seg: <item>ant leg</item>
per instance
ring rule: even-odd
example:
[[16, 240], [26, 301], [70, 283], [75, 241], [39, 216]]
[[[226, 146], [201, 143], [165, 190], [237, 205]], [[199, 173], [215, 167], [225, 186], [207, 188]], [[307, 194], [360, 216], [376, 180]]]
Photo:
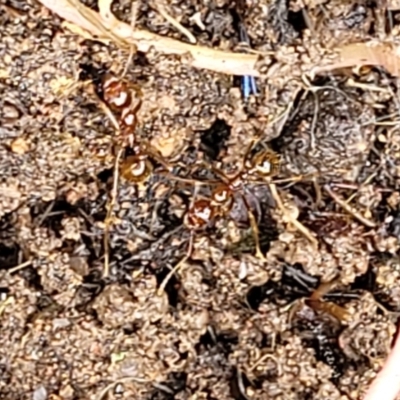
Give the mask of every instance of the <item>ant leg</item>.
[[253, 138], [252, 138], [249, 145], [247, 147], [244, 155], [242, 159], [242, 164], [239, 171], [237, 175], [241, 175], [246, 168], [246, 162], [250, 154], [250, 153], [254, 146], [256, 142], [257, 141]]
[[103, 278], [107, 278], [109, 274], [109, 238], [110, 228], [112, 221], [112, 217], [117, 197], [118, 184], [119, 178], [119, 167], [118, 165], [124, 151], [124, 148], [120, 148], [118, 152], [115, 161], [114, 169], [113, 184], [110, 201], [108, 202], [106, 218], [105, 217], [104, 226], [103, 242], [104, 248], [104, 257]]
[[[264, 255], [261, 250], [260, 241], [260, 237], [259, 233], [258, 222], [256, 218], [251, 210], [251, 208], [246, 199], [245, 196], [241, 195], [242, 199], [247, 211], [254, 239], [256, 248], [256, 257], [265, 262], [267, 261]], [[257, 211], [261, 216], [261, 210], [260, 206], [258, 202], [256, 202]]]
[[229, 179], [222, 170], [216, 167], [212, 164], [210, 166], [212, 171], [221, 179], [221, 181], [228, 185], [230, 184], [230, 180]]
[[196, 186], [207, 185], [215, 185], [221, 182], [218, 180], [205, 180], [205, 181], [189, 178], [185, 178], [171, 174], [170, 172], [161, 171], [158, 173], [164, 177], [169, 179], [172, 181], [176, 181], [178, 182], [187, 184], [191, 186], [196, 185]]
[[[258, 225], [260, 221], [260, 219], [262, 216], [262, 211], [260, 202], [251, 190], [246, 190], [246, 187], [245, 189], [245, 193], [249, 195], [249, 197], [251, 197], [253, 201], [252, 203], [255, 209], [255, 215], [253, 214], [255, 217], [258, 216], [255, 219]], [[249, 210], [250, 208], [250, 206], [244, 196], [243, 198], [244, 202], [248, 208]]]
[[265, 262], [267, 261], [267, 260], [261, 250], [260, 243], [259, 234], [259, 230], [257, 222], [255, 217], [251, 210], [247, 207], [248, 215], [249, 218], [252, 231], [255, 242], [256, 250], [256, 257]]
[[[170, 271], [159, 286], [157, 293], [160, 297], [165, 290], [166, 286], [168, 282], [174, 274], [178, 272], [185, 263], [189, 260], [191, 256], [193, 251], [194, 241], [195, 230], [192, 228], [190, 231], [190, 235], [188, 248], [187, 253]], [[190, 209], [193, 205], [199, 189], [198, 186], [195, 186], [190, 207]]]
[[171, 164], [156, 150], [150, 146], [147, 146], [146, 144], [145, 148], [147, 153], [159, 163], [163, 166], [166, 171], [171, 172], [173, 168]]
[[194, 237], [194, 231], [191, 231], [189, 240], [189, 244], [187, 253], [170, 271], [161, 283], [159, 287], [157, 293], [160, 297], [165, 290], [166, 286], [173, 275], [179, 271], [185, 263], [189, 260], [191, 256], [193, 251]]
[[130, 44], [128, 60], [127, 61], [123, 72], [121, 78], [122, 79], [125, 77], [132, 62], [132, 61], [134, 54], [137, 50], [137, 48], [133, 40], [133, 34], [135, 30], [140, 2], [139, 0], [138, 1], [132, 2], [131, 9], [131, 21], [130, 26], [131, 30], [130, 35]]
[[306, 304], [312, 308], [316, 311], [320, 311], [329, 314], [341, 322], [348, 322], [350, 319], [350, 315], [348, 311], [344, 308], [332, 302], [322, 300], [322, 297], [330, 291], [336, 286], [338, 282], [337, 280], [332, 280], [334, 281], [322, 283], [311, 295], [309, 299], [306, 299]]

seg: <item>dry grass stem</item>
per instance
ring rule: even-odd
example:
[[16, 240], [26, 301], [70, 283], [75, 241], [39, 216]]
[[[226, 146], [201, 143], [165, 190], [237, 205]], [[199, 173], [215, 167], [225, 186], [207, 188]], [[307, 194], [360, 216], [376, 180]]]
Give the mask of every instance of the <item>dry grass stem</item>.
[[332, 71], [338, 69], [366, 66], [373, 66], [385, 68], [390, 73], [395, 76], [399, 76], [400, 72], [399, 66], [400, 60], [398, 53], [398, 48], [390, 43], [385, 43], [373, 41], [368, 42], [362, 42], [349, 44], [338, 48], [338, 57], [336, 62], [323, 66], [315, 67], [312, 69], [311, 76], [314, 76], [320, 73]]

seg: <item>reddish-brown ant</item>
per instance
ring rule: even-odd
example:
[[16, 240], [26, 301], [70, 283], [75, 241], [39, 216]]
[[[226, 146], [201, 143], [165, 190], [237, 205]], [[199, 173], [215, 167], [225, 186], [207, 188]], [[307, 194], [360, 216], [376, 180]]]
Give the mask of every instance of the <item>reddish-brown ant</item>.
[[143, 94], [140, 88], [136, 85], [129, 83], [124, 80], [120, 80], [110, 74], [108, 74], [103, 77], [102, 84], [103, 100], [116, 118], [122, 143], [123, 148], [129, 147], [133, 155], [128, 156], [125, 160], [121, 162], [120, 171], [122, 177], [134, 183], [139, 183], [144, 181], [151, 175], [153, 168], [150, 158], [154, 159], [168, 169], [168, 165], [156, 151], [150, 147], [147, 141], [139, 139], [136, 132], [138, 121], [138, 113], [141, 107]]
[[[197, 183], [206, 184], [214, 184], [216, 185], [207, 199], [202, 198], [194, 201], [189, 207], [185, 215], [184, 224], [192, 233], [212, 224], [219, 217], [226, 218], [230, 215], [238, 195], [247, 211], [247, 216], [254, 234], [256, 245], [257, 257], [264, 259], [260, 247], [258, 237], [258, 228], [257, 219], [253, 213], [252, 208], [255, 208], [255, 213], [259, 218], [261, 214], [261, 207], [258, 200], [248, 187], [252, 182], [265, 184], [278, 173], [279, 165], [279, 158], [275, 153], [269, 150], [264, 150], [258, 153], [248, 161], [247, 159], [252, 147], [252, 144], [246, 152], [241, 168], [235, 175], [231, 176], [227, 175], [219, 169], [213, 166], [211, 168], [218, 177], [218, 181], [201, 181]], [[194, 184], [195, 180], [175, 178], [181, 181]]]
[[[254, 236], [257, 257], [263, 260], [266, 260], [260, 248], [258, 224], [261, 213], [261, 207], [258, 199], [249, 188], [250, 183], [257, 183], [268, 184], [272, 178], [276, 176], [279, 171], [280, 161], [278, 155], [270, 150], [265, 149], [257, 153], [249, 160], [248, 159], [253, 143], [252, 143], [246, 152], [241, 166], [238, 172], [232, 176], [228, 176], [220, 170], [214, 167], [211, 167], [220, 179], [222, 183], [215, 188], [211, 195], [212, 204], [215, 208], [215, 214], [223, 217], [232, 216], [231, 212], [235, 203], [237, 196], [239, 196], [247, 212], [247, 216]], [[234, 222], [238, 221], [233, 218]]]
[[108, 74], [103, 77], [102, 84], [103, 100], [113, 113], [117, 115], [119, 129], [121, 134], [124, 145], [129, 145], [132, 147], [136, 141], [135, 133], [138, 121], [137, 113], [141, 107], [143, 94], [140, 88], [123, 80], [121, 80], [110, 74]]
[[[109, 261], [108, 246], [109, 226], [117, 193], [118, 177], [118, 172], [125, 179], [133, 183], [138, 184], [144, 183], [152, 174], [154, 169], [151, 159], [158, 161], [165, 168], [169, 170], [169, 166], [159, 154], [144, 140], [139, 140], [136, 130], [138, 122], [138, 112], [142, 104], [142, 93], [140, 88], [121, 79], [117, 79], [114, 75], [106, 74], [102, 81], [102, 95], [104, 102], [108, 108], [108, 114], [118, 129], [120, 136], [122, 146], [116, 157], [113, 189], [110, 202], [108, 205], [107, 215], [105, 225], [104, 243], [105, 251], [104, 276], [108, 276], [109, 272]], [[122, 156], [123, 150], [129, 148], [130, 153], [121, 163], [120, 160]]]
[[[218, 217], [226, 218], [230, 215], [237, 196], [240, 196], [246, 209], [250, 223], [254, 236], [256, 248], [256, 256], [265, 261], [265, 258], [260, 248], [259, 237], [258, 224], [246, 196], [252, 196], [258, 218], [261, 213], [259, 201], [252, 192], [248, 189], [248, 185], [252, 182], [259, 183], [267, 183], [278, 173], [280, 161], [278, 156], [270, 150], [264, 150], [258, 153], [247, 162], [248, 157], [253, 145], [253, 142], [246, 151], [243, 162], [239, 171], [234, 175], [230, 177], [216, 167], [212, 166], [212, 169], [219, 179], [216, 181], [200, 181], [196, 183], [209, 184], [216, 184], [209, 198], [205, 198], [193, 200], [184, 217], [184, 225], [190, 232], [190, 236], [188, 250], [186, 255], [168, 274], [160, 286], [159, 293], [163, 291], [168, 281], [171, 277], [192, 255], [194, 234], [199, 231], [213, 224]], [[193, 184], [195, 180], [180, 178], [174, 178], [180, 181]]]

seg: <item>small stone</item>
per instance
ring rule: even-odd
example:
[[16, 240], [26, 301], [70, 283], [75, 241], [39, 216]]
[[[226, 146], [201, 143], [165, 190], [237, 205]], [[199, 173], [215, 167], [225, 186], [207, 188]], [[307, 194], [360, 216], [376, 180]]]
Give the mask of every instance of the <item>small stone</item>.
[[52, 321], [54, 330], [61, 329], [65, 328], [71, 325], [71, 321], [69, 319], [65, 318], [57, 318]]
[[48, 396], [48, 394], [46, 389], [44, 386], [40, 386], [34, 391], [33, 396], [33, 400], [46, 400]]
[[16, 154], [22, 155], [29, 151], [29, 146], [25, 139], [21, 138], [17, 138], [12, 142], [11, 147], [12, 152]]
[[247, 276], [247, 266], [246, 262], [243, 261], [240, 263], [239, 270], [238, 278], [241, 280], [245, 279]]
[[11, 105], [5, 105], [2, 110], [2, 113], [4, 118], [9, 120], [13, 120], [18, 119], [20, 114], [19, 113], [18, 109], [15, 106]]

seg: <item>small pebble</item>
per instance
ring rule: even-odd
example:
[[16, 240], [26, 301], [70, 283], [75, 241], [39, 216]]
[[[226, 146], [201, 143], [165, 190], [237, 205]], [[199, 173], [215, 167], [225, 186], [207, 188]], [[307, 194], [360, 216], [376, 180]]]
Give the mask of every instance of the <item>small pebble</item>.
[[46, 389], [44, 386], [40, 386], [34, 391], [33, 396], [33, 400], [45, 400], [48, 398], [48, 394]]
[[11, 105], [5, 105], [2, 110], [3, 117], [8, 120], [14, 120], [19, 118], [19, 112], [17, 108], [15, 106]]
[[11, 147], [12, 152], [16, 154], [22, 155], [29, 151], [29, 146], [25, 139], [21, 138], [17, 138], [12, 142]]

